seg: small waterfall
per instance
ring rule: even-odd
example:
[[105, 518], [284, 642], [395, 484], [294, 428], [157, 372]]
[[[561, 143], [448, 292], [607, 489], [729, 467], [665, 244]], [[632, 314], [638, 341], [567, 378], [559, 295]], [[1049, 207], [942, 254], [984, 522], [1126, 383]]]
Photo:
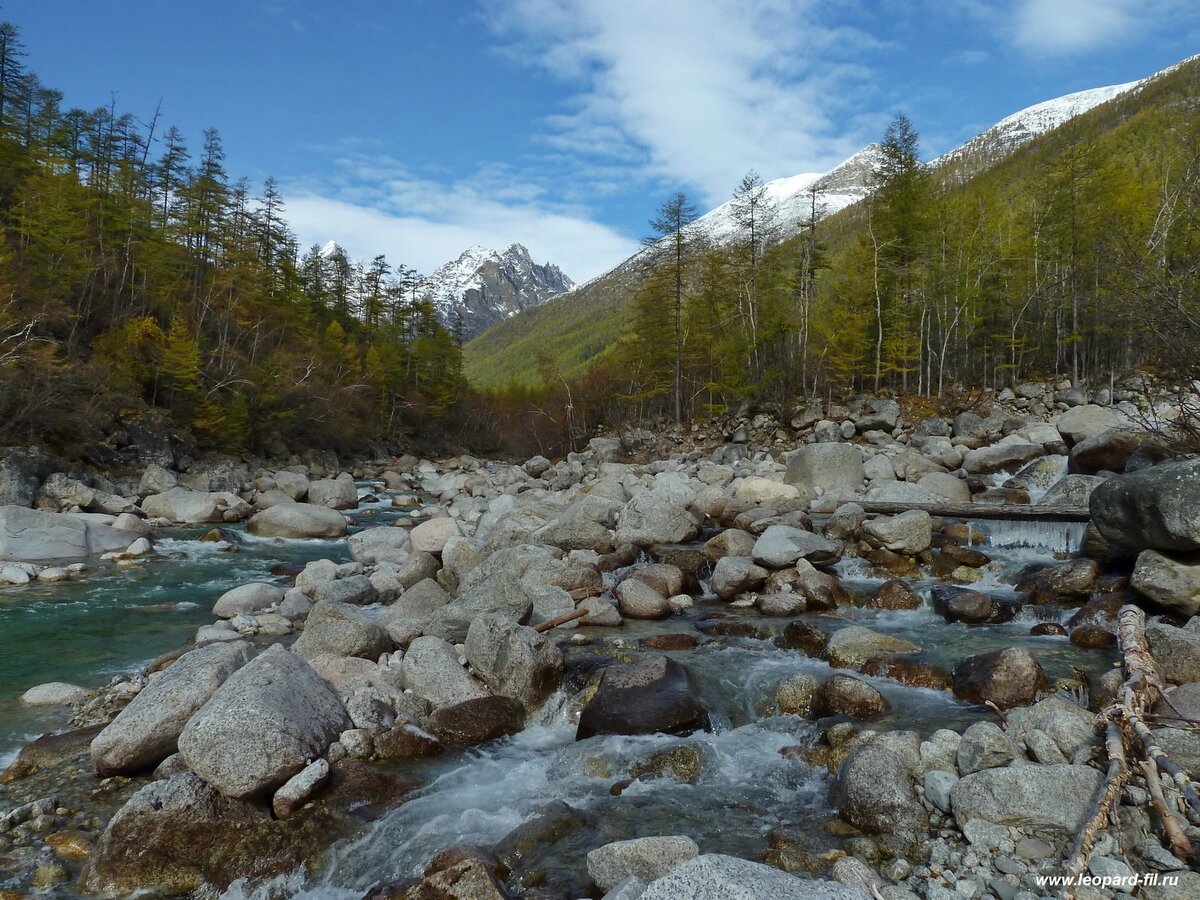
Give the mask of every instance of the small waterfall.
[[980, 520], [978, 524], [981, 530], [987, 533], [991, 546], [1006, 548], [1039, 548], [1054, 553], [1072, 553], [1079, 549], [1087, 523], [1078, 522], [1023, 521], [1019, 520]]

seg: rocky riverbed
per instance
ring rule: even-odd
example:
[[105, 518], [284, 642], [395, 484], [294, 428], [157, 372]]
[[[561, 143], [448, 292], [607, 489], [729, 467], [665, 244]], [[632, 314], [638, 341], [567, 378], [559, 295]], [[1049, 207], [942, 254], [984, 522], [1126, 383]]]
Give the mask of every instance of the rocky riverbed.
[[[93, 592], [192, 563], [180, 546], [227, 564], [228, 577], [170, 591], [190, 639], [95, 689], [99, 675], [37, 686], [25, 662], [23, 708], [63, 723], [56, 734], [28, 743], [0, 778], [0, 897], [154, 894], [340, 897], [1001, 897], [1053, 897], [1075, 834], [1090, 818], [1107, 766], [1097, 719], [1123, 682], [1116, 611], [1137, 603], [1151, 616], [1145, 635], [1165, 684], [1150, 726], [1186, 776], [1200, 772], [1200, 740], [1192, 729], [1200, 687], [1200, 564], [1200, 462], [1175, 460], [1135, 400], [1040, 384], [951, 419], [908, 415], [886, 398], [749, 416], [722, 429], [603, 436], [561, 461], [379, 459], [339, 473], [336, 460], [294, 460], [282, 467], [223, 460], [175, 469], [157, 462], [119, 483], [77, 473], [25, 474], [13, 456], [0, 483], [0, 556], [12, 570], [1, 609], [32, 608], [28, 592]], [[1148, 802], [1149, 783], [1132, 778], [1090, 856], [1085, 896], [1189, 897], [1200, 892], [1192, 860], [1175, 854]], [[997, 518], [1030, 506], [1063, 514], [1033, 521]], [[1135, 888], [1119, 879], [1149, 872], [1161, 882]], [[869, 513], [876, 503], [900, 503], [908, 512]], [[1179, 828], [1193, 842], [1200, 832], [1179, 813]], [[5, 654], [36, 659], [31, 649], [9, 644]], [[1178, 803], [1178, 785], [1166, 781], [1166, 803]]]

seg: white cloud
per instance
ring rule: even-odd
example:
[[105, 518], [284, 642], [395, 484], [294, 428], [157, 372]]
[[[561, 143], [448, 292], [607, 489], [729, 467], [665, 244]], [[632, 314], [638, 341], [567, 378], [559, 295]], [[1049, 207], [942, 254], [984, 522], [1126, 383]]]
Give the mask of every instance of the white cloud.
[[367, 260], [382, 252], [393, 263], [413, 267], [425, 275], [475, 243], [500, 250], [515, 242], [523, 243], [537, 262], [551, 261], [580, 283], [603, 272], [637, 250], [637, 243], [611, 228], [591, 220], [582, 211], [555, 208], [540, 200], [541, 189], [486, 171], [470, 182], [445, 183], [407, 176], [392, 160], [357, 160], [343, 167], [336, 184], [285, 186], [286, 214], [303, 248], [335, 239], [355, 258]]
[[1021, 0], [1014, 10], [1010, 25], [1014, 41], [1025, 50], [1038, 53], [1061, 54], [1082, 53], [1138, 38], [1153, 28], [1160, 26], [1168, 17], [1195, 11], [1193, 0]]
[[839, 125], [840, 113], [861, 102], [869, 74], [858, 60], [880, 42], [856, 28], [823, 24], [822, 17], [839, 4], [802, 0], [659, 0], [653, 3], [631, 3], [624, 0], [509, 0], [492, 4], [489, 20], [509, 57], [540, 67], [576, 90], [567, 111], [546, 117], [548, 147], [587, 159], [621, 160], [642, 177], [698, 190], [705, 201], [715, 204], [727, 198], [743, 173], [752, 167], [768, 178], [831, 168], [869, 140], [868, 132]]

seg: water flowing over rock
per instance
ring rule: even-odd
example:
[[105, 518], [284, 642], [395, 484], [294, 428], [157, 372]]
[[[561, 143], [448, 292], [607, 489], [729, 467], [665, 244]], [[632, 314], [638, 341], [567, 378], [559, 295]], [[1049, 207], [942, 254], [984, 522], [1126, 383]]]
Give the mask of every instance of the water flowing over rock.
[[211, 644], [186, 653], [152, 679], [147, 685], [92, 742], [90, 751], [95, 771], [103, 776], [138, 772], [152, 767], [176, 751], [179, 737], [192, 715], [201, 708], [229, 677], [253, 658], [253, 646], [244, 640]]
[[342, 703], [331, 687], [300, 657], [276, 645], [233, 674], [188, 722], [179, 739], [179, 748], [190, 769], [229, 798], [249, 798], [273, 791], [315, 759], [351, 724]]
[[697, 689], [685, 667], [672, 659], [662, 656], [650, 656], [633, 665], [616, 665], [604, 670], [598, 689], [583, 710], [576, 735], [577, 741], [599, 734], [648, 734], [652, 733], [687, 734], [710, 727], [708, 714], [702, 703]]

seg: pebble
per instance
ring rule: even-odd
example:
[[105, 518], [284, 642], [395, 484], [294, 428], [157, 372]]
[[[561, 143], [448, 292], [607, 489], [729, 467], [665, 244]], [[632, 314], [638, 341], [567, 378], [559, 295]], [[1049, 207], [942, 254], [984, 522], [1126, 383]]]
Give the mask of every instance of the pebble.
[[1017, 842], [1015, 849], [1017, 855], [1026, 860], [1038, 860], [1048, 858], [1054, 854], [1054, 848], [1049, 844], [1039, 839], [1026, 837]]

